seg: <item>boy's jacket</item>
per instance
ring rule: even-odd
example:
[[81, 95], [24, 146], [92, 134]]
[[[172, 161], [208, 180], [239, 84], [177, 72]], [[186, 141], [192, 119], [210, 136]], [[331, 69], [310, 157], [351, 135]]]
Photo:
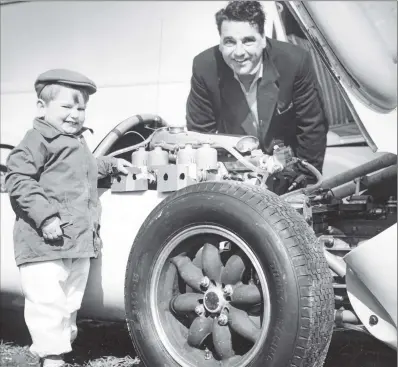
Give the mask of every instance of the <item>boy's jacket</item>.
[[[100, 213], [100, 204], [97, 191], [97, 180], [112, 173], [116, 162], [115, 158], [101, 157], [96, 160], [91, 153], [83, 137], [64, 133], [60, 131], [42, 119], [34, 119], [33, 128], [28, 131], [19, 145], [13, 149], [7, 160], [8, 172], [6, 176], [6, 186], [16, 217], [14, 229], [14, 244], [15, 256], [17, 265], [29, 262], [44, 261], [65, 258], [94, 257], [98, 254], [98, 233]], [[59, 240], [50, 242], [44, 239], [40, 229], [44, 221], [53, 215], [58, 215], [64, 225], [64, 236]]]

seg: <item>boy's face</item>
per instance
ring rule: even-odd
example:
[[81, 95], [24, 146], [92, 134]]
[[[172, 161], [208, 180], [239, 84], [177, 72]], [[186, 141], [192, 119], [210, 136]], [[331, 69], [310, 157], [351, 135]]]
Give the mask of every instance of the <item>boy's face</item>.
[[62, 86], [60, 86], [59, 92], [52, 100], [47, 103], [41, 100], [38, 101], [38, 106], [40, 111], [40, 115], [49, 123], [66, 133], [71, 134], [77, 134], [81, 129], [85, 120], [85, 115], [86, 103], [81, 92], [75, 89]]

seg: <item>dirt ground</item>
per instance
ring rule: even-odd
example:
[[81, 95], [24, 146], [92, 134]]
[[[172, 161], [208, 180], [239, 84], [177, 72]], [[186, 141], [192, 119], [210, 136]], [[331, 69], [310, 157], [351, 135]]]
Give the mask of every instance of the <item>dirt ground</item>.
[[[67, 356], [67, 360], [72, 366], [101, 367], [125, 367], [138, 365], [132, 345], [125, 325], [118, 323], [106, 323], [87, 320], [80, 320], [78, 324], [79, 328], [79, 335], [74, 345], [74, 351]], [[355, 332], [335, 332], [332, 341], [325, 367], [397, 367], [397, 354], [385, 345], [361, 333]], [[11, 360], [7, 355], [17, 352], [21, 353], [22, 347], [30, 344], [30, 338], [23, 320], [23, 315], [19, 313], [0, 310], [0, 336], [1, 346], [0, 367], [18, 367], [15, 363], [6, 362]]]

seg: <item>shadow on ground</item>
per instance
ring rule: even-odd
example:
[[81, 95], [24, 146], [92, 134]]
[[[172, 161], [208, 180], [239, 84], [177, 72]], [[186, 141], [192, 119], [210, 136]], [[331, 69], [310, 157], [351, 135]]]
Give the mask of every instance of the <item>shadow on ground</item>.
[[[78, 324], [79, 328], [79, 335], [74, 345], [74, 351], [66, 357], [69, 363], [81, 365], [85, 364], [92, 360], [109, 356], [122, 358], [127, 356], [136, 357], [130, 341], [127, 329], [124, 324], [114, 323], [106, 323], [87, 320], [80, 320]], [[365, 334], [352, 331], [348, 332], [336, 332], [333, 337], [327, 360], [324, 367], [397, 367], [397, 355], [395, 351]], [[22, 346], [30, 344], [30, 338], [21, 313], [2, 311], [0, 317], [0, 339], [5, 343], [9, 342]]]

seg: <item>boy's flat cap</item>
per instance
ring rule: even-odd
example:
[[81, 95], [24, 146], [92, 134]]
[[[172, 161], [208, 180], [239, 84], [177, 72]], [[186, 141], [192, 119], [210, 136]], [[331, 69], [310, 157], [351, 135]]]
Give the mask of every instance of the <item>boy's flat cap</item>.
[[67, 85], [74, 86], [86, 89], [89, 94], [94, 94], [97, 90], [96, 84], [93, 81], [82, 74], [75, 71], [64, 69], [53, 69], [45, 72], [39, 75], [34, 85], [38, 97], [43, 89], [47, 84], [63, 84]]

